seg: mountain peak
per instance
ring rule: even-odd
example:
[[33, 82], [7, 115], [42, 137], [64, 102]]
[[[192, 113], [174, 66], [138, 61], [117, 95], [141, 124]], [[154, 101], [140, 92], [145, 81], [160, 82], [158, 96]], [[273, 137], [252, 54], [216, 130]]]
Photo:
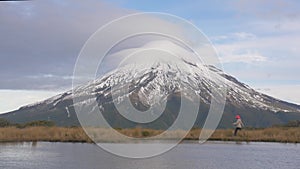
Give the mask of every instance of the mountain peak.
[[[85, 106], [94, 106], [93, 109], [100, 109], [104, 116], [108, 118], [113, 127], [134, 127], [136, 124], [126, 121], [118, 114], [114, 104], [119, 104], [129, 97], [131, 102], [137, 109], [146, 110], [150, 107], [167, 102], [168, 105], [164, 111], [168, 115], [161, 115], [162, 122], [155, 122], [157, 128], [163, 128], [171, 124], [172, 119], [176, 118], [176, 108], [181, 97], [188, 98], [192, 104], [197, 104], [193, 96], [198, 95], [200, 99], [199, 117], [195, 125], [201, 126], [209, 107], [212, 96], [211, 88], [215, 88], [227, 91], [226, 102], [223, 118], [220, 124], [221, 127], [228, 127], [232, 124], [228, 119], [236, 113], [238, 113], [244, 117], [247, 124], [256, 127], [268, 126], [277, 123], [284, 123], [291, 119], [300, 118], [300, 106], [288, 103], [260, 93], [251, 88], [245, 84], [240, 82], [235, 78], [223, 72], [219, 69], [211, 65], [204, 65], [200, 63], [194, 63], [182, 57], [176, 57], [169, 61], [165, 58], [159, 57], [143, 64], [139, 64], [138, 56], [132, 56], [124, 60], [117, 69], [113, 70], [83, 86], [78, 86], [75, 90], [66, 92], [41, 102], [23, 107], [17, 110], [0, 116], [8, 119], [14, 122], [22, 122], [34, 120], [53, 120], [59, 125], [79, 125], [74, 109], [74, 104]], [[91, 98], [96, 98], [98, 105], [91, 105]], [[79, 98], [80, 102], [73, 103], [73, 98]], [[126, 87], [128, 93], [122, 93]], [[152, 127], [147, 125], [143, 127]]]

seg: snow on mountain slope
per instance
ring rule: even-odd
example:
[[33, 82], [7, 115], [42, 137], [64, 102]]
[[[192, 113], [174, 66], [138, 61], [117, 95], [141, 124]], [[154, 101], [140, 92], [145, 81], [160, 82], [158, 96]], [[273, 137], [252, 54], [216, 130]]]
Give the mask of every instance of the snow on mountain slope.
[[[202, 102], [209, 104], [212, 96], [211, 88], [215, 88], [218, 90], [227, 90], [226, 100], [232, 104], [239, 106], [271, 111], [275, 113], [280, 111], [287, 112], [300, 112], [299, 106], [287, 103], [282, 101], [260, 93], [240, 82], [233, 77], [212, 66], [206, 66], [196, 63], [195, 64], [181, 58], [172, 63], [156, 61], [150, 64], [127, 64], [113, 71], [108, 73], [104, 76], [95, 80], [86, 85], [77, 87], [76, 92], [72, 94], [72, 90], [41, 102], [23, 107], [21, 109], [35, 106], [38, 104], [52, 104], [53, 106], [65, 100], [72, 99], [72, 97], [83, 98], [81, 103], [75, 103], [78, 104], [88, 104], [90, 99], [96, 96], [100, 106], [106, 102], [110, 102], [119, 103], [123, 101], [124, 97], [127, 97], [133, 94], [137, 95], [137, 101], [143, 104], [143, 106], [148, 107], [159, 103], [170, 94], [178, 92], [183, 87], [196, 94], [200, 95]], [[124, 87], [129, 87], [129, 93], [123, 94], [120, 91], [118, 96], [112, 100], [111, 96], [113, 91], [116, 93]], [[188, 98], [189, 93], [182, 94]]]

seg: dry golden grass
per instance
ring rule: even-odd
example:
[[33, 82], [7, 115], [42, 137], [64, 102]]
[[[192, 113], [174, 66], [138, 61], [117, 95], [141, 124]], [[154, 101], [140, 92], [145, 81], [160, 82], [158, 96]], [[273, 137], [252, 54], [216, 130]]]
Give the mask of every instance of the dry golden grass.
[[92, 142], [89, 138], [82, 129], [83, 128], [74, 128], [52, 127], [30, 127], [21, 129], [14, 127], [9, 127], [5, 128], [0, 128], [0, 142], [5, 142], [32, 141], [38, 141], [69, 142]]
[[[82, 128], [78, 127], [71, 128], [61, 127], [30, 127], [21, 129], [14, 127], [9, 127], [5, 128], [0, 128], [0, 142], [11, 142], [34, 141], [68, 142], [93, 142], [85, 133]], [[237, 136], [233, 137], [233, 129], [220, 129], [215, 131], [212, 135], [209, 140], [228, 141], [250, 141], [273, 142], [283, 142], [300, 143], [300, 128], [277, 128], [273, 128], [259, 129], [255, 129], [249, 130], [245, 129], [239, 132]], [[118, 129], [117, 132], [121, 133], [129, 137], [140, 138], [146, 138], [154, 136], [158, 136], [156, 139], [170, 139], [170, 140], [183, 137], [186, 131], [178, 130], [162, 133], [163, 137], [159, 136], [163, 131], [159, 130], [137, 128], [134, 129]], [[112, 134], [112, 129], [94, 128], [88, 128], [89, 134], [92, 136], [93, 140], [100, 141], [123, 141], [117, 134]], [[201, 129], [193, 129], [186, 135], [185, 140], [198, 140]]]
[[300, 143], [300, 130], [299, 126], [298, 128], [294, 127], [296, 128], [267, 128], [263, 129], [247, 130], [243, 130], [237, 134], [239, 135], [235, 137], [231, 135], [233, 135], [233, 130], [218, 130], [214, 133], [210, 139], [211, 140], [233, 141], [246, 141], [267, 142], [279, 142]]

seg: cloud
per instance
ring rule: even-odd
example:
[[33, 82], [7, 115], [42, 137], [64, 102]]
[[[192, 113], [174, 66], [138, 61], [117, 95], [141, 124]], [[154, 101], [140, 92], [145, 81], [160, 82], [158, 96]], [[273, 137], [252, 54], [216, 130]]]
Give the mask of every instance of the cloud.
[[72, 80], [73, 78], [73, 76], [59, 76], [52, 74], [38, 74], [36, 75], [32, 75], [26, 76], [27, 78], [34, 79], [42, 79], [40, 80], [51, 78], [59, 78], [67, 80]]
[[[84, 1], [74, 0], [67, 0], [65, 1], [27, 1], [15, 3], [0, 3], [0, 35], [1, 39], [0, 44], [0, 88], [13, 89], [40, 89], [41, 86], [53, 86], [54, 88], [67, 85], [71, 87], [71, 81], [67, 77], [72, 75], [75, 62], [78, 55], [85, 41], [100, 27], [111, 20], [132, 12], [124, 9], [115, 7], [110, 4], [103, 1], [93, 0]], [[36, 79], [28, 77], [42, 75], [54, 75], [50, 77], [42, 77], [43, 81], [41, 83]]]
[[[246, 63], [263, 62], [267, 61], [267, 57], [264, 56], [257, 51], [253, 46], [249, 45], [252, 42], [256, 42], [257, 38], [256, 34], [244, 32], [233, 32], [235, 33], [231, 33], [224, 35], [212, 37], [213, 42], [215, 42], [215, 46], [219, 54], [221, 62], [224, 63], [231, 63], [235, 62]], [[244, 44], [247, 43], [246, 45]]]
[[300, 105], [300, 85], [277, 85], [273, 86], [271, 85], [267, 85], [269, 86], [264, 86], [256, 87], [256, 90], [265, 94], [275, 97], [275, 98], [279, 98], [286, 101]]
[[249, 63], [249, 61], [260, 62], [270, 61], [275, 63], [281, 60], [281, 63], [287, 63], [286, 66], [289, 67], [288, 60], [293, 66], [295, 61], [300, 61], [299, 57], [300, 49], [298, 45], [300, 42], [300, 22], [292, 21], [286, 21], [282, 22], [280, 28], [276, 28], [273, 26], [277, 23], [273, 21], [268, 21], [264, 22], [260, 21], [256, 21], [247, 23], [243, 29], [251, 30], [251, 32], [244, 31], [240, 31], [234, 32], [212, 37], [212, 40], [221, 57], [223, 61], [230, 62], [243, 61], [242, 58], [245, 58], [244, 61]]
[[[177, 43], [169, 39], [165, 38], [160, 38], [155, 40], [153, 39], [143, 45], [138, 47], [128, 48], [115, 52], [108, 56], [109, 60], [107, 61], [112, 61], [114, 62], [109, 62], [109, 65], [116, 68], [118, 65], [134, 63], [145, 64], [150, 64], [152, 65], [156, 63], [160, 60], [160, 61], [164, 60], [170, 62], [171, 62], [175, 61], [179, 59], [183, 59], [190, 62], [200, 62], [200, 60], [192, 51], [188, 49], [182, 44]], [[171, 56], [172, 58], [169, 57]]]
[[256, 0], [252, 1], [242, 0], [240, 1], [233, 1], [227, 2], [232, 5], [231, 8], [234, 12], [235, 10], [237, 16], [236, 19], [244, 19], [241, 23], [235, 27], [236, 31], [234, 32], [212, 37], [212, 40], [220, 54], [222, 60], [227, 63], [232, 63], [237, 62], [250, 64], [264, 63], [265, 69], [273, 69], [276, 73], [275, 65], [291, 70], [296, 68], [295, 62], [300, 62], [299, 56], [300, 50], [297, 46], [300, 42], [300, 34], [299, 9], [300, 5], [298, 1], [286, 0]]
[[251, 39], [251, 40], [256, 38], [256, 35], [255, 35], [251, 33], [243, 32], [235, 32], [237, 33], [233, 33], [233, 37], [234, 36], [238, 39], [242, 40], [247, 39]]
[[[120, 17], [135, 12], [111, 6], [111, 5], [102, 1], [92, 0], [83, 2], [78, 0], [76, 1], [68, 0], [63, 2], [57, 1], [32, 1], [9, 4], [1, 6], [4, 9], [0, 11], [0, 37], [6, 40], [0, 41], [0, 67], [4, 70], [0, 72], [0, 88], [7, 89], [41, 89], [62, 88], [71, 87], [71, 78], [66, 78], [72, 75], [77, 56], [87, 39], [98, 29], [109, 22]], [[166, 33], [182, 32], [181, 27], [171, 22], [167, 22], [161, 18], [149, 17], [145, 17], [133, 22], [120, 25], [112, 30], [110, 30], [111, 34], [107, 34], [106, 45], [114, 36], [135, 28], [147, 28], [150, 24], [160, 32], [163, 28]], [[87, 72], [97, 63], [88, 60], [84, 67]], [[131, 45], [135, 44], [140, 45], [144, 41], [132, 41]], [[131, 46], [122, 46], [119, 50], [126, 48]], [[146, 24], [135, 24], [140, 23], [146, 20]], [[146, 38], [145, 42], [154, 38]]]
[[[298, 44], [300, 44], [300, 24], [299, 20], [286, 19], [278, 20], [267, 20], [263, 18], [247, 19], [245, 17], [245, 22], [243, 22], [231, 32], [215, 36], [213, 36], [218, 38], [212, 39], [222, 61], [225, 72], [231, 74], [251, 86], [263, 85], [268, 86], [273, 86], [285, 84], [296, 85], [300, 83], [298, 72], [300, 72], [300, 66], [299, 68], [300, 59], [299, 55], [300, 51]], [[235, 35], [240, 32], [244, 32], [252, 36], [242, 36], [243, 38], [239, 38]]]
[[226, 41], [224, 40], [229, 41], [227, 40], [234, 41], [232, 40], [236, 41], [251, 40], [253, 40], [257, 38], [257, 36], [255, 34], [247, 32], [233, 32], [235, 33], [231, 33], [224, 35], [216, 36], [212, 36], [211, 39], [213, 41], [219, 42], [222, 41]]
[[236, 62], [248, 63], [259, 62], [263, 62], [267, 61], [267, 57], [261, 55], [257, 53], [247, 53], [247, 54], [231, 55], [226, 56], [222, 57], [221, 58], [221, 62], [224, 63], [231, 62], [229, 63]]
[[36, 91], [26, 90], [0, 90], [0, 103], [1, 101], [0, 113], [4, 113], [7, 112], [12, 111], [22, 106], [36, 102], [53, 96], [61, 92], [59, 91], [42, 91], [34, 90]]

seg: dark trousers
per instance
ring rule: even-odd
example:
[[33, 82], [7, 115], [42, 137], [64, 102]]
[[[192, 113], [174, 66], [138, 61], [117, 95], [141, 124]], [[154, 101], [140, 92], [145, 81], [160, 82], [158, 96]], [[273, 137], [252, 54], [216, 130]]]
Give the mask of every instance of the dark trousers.
[[241, 129], [242, 128], [236, 127], [234, 132], [234, 136], [236, 136], [239, 129], [240, 131]]

